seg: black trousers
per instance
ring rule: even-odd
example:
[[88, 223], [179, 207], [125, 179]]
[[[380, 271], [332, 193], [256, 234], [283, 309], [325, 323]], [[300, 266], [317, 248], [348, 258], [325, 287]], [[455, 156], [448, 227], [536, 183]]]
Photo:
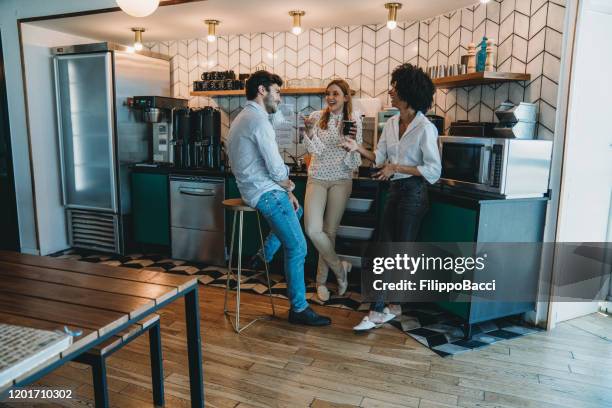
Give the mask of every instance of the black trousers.
[[[422, 220], [429, 208], [429, 200], [428, 196], [427, 183], [423, 177], [417, 176], [391, 181], [391, 183], [383, 213], [383, 218], [381, 228], [379, 232], [379, 242], [412, 242], [416, 241], [418, 235]], [[378, 301], [372, 305], [371, 310], [381, 312], [384, 308], [384, 301]]]

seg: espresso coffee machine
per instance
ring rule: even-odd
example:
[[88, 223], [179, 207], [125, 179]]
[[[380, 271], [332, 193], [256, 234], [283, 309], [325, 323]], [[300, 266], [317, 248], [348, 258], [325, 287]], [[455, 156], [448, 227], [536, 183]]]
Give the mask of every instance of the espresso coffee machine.
[[188, 107], [188, 101], [184, 99], [156, 96], [136, 96], [132, 98], [132, 107], [141, 111], [143, 121], [150, 124], [149, 133], [150, 137], [149, 148], [149, 153], [150, 161], [159, 164], [168, 164], [173, 163], [174, 158], [172, 137], [173, 131], [173, 112], [177, 109], [182, 109]]
[[221, 114], [219, 110], [211, 107], [207, 107], [200, 109], [179, 109], [174, 112], [174, 127], [173, 132], [175, 144], [174, 155], [174, 162], [176, 167], [187, 168], [221, 169], [222, 165], [221, 154]]
[[196, 165], [199, 167], [211, 169], [219, 169], [221, 165], [221, 118], [220, 111], [211, 107], [206, 107], [192, 112], [192, 134], [195, 140], [195, 152], [194, 157]]

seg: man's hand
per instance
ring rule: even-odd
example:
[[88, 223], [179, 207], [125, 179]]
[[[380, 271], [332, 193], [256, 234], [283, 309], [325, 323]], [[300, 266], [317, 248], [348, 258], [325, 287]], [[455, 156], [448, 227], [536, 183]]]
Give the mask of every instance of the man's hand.
[[286, 191], [289, 192], [294, 191], [295, 185], [290, 179], [287, 179], [277, 183]]
[[382, 180], [387, 180], [393, 176], [396, 172], [396, 166], [393, 164], [386, 164], [373, 176], [377, 179]]
[[288, 192], [288, 196], [291, 203], [295, 211], [297, 212], [300, 206], [300, 205], [297, 199], [293, 193], [292, 192]]

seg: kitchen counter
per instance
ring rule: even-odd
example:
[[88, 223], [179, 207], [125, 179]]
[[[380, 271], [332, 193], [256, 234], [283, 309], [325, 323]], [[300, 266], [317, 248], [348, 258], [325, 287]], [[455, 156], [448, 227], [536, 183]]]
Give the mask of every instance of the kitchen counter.
[[[489, 193], [467, 190], [440, 184], [428, 185], [430, 197], [437, 197], [454, 200], [458, 205], [475, 207], [480, 203], [498, 201], [511, 201], [516, 203], [528, 201], [547, 201], [549, 197], [516, 199], [506, 199], [502, 196]], [[218, 177], [234, 177], [230, 170], [192, 169], [177, 168], [169, 166], [152, 167], [135, 165], [131, 167], [133, 172], [159, 174], [169, 174]], [[353, 176], [352, 180], [356, 181], [381, 184], [382, 188], [387, 188], [391, 181], [377, 180], [369, 177], [357, 176]], [[306, 180], [308, 176], [307, 172], [300, 171], [298, 172], [290, 171], [290, 178], [295, 179]]]
[[[135, 165], [130, 167], [134, 172], [160, 174], [178, 174], [182, 175], [205, 176], [225, 177], [232, 176], [231, 170], [192, 169], [187, 169], [168, 166], [161, 166], [157, 167], [151, 166], [143, 166]], [[303, 171], [296, 172], [292, 171], [290, 173], [290, 178], [305, 179], [309, 178], [307, 172]], [[368, 177], [353, 176], [353, 180], [372, 181], [377, 182], [388, 183], [385, 181], [375, 180]]]

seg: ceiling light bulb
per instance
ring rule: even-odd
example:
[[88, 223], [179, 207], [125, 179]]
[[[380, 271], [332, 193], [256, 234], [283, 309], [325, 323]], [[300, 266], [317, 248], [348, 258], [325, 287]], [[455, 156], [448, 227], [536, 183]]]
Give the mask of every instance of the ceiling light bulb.
[[485, 4], [491, 1], [489, 0], [481, 0], [479, 1], [483, 4]]
[[305, 15], [305, 11], [295, 10], [294, 11], [290, 11], [289, 14], [293, 19], [293, 23], [291, 31], [293, 34], [298, 35], [303, 32], [302, 31], [301, 22], [301, 17]]
[[207, 20], [203, 21], [208, 25], [208, 31], [207, 40], [208, 42], [212, 42], [216, 41], [216, 26], [221, 22], [218, 20]]
[[387, 27], [391, 30], [395, 29], [397, 26], [397, 10], [401, 9], [402, 5], [401, 3], [386, 3], [384, 8], [388, 9]]
[[117, 5], [126, 13], [134, 17], [145, 17], [153, 13], [158, 8], [160, 0], [116, 0]]
[[146, 30], [143, 28], [139, 27], [135, 27], [131, 29], [134, 33], [134, 42], [133, 46], [134, 50], [139, 51], [143, 50], [142, 33]]

